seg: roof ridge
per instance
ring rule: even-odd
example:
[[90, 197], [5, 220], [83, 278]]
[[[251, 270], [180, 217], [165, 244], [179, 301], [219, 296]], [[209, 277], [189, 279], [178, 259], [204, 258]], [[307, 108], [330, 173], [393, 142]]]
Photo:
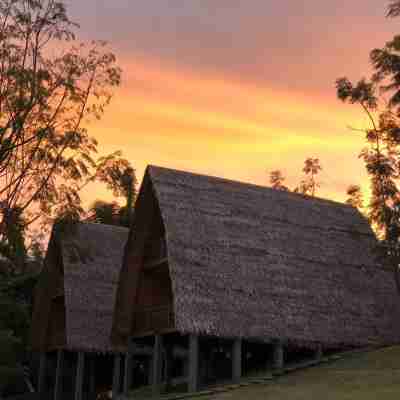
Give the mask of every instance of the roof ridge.
[[219, 177], [217, 176], [204, 174], [196, 172], [182, 170], [166, 167], [149, 164], [146, 168], [146, 172], [149, 171], [151, 175], [151, 169], [169, 171], [180, 174], [185, 175], [189, 175], [197, 177], [206, 178], [210, 178], [217, 181], [236, 184], [274, 192], [274, 193], [278, 192], [289, 197], [294, 197], [301, 198], [305, 200], [317, 203], [327, 203], [332, 204], [338, 207], [349, 208], [361, 214], [356, 208], [348, 204], [333, 200], [325, 198], [309, 196], [303, 194], [290, 191], [278, 190], [267, 186], [263, 186], [258, 184], [231, 179]]

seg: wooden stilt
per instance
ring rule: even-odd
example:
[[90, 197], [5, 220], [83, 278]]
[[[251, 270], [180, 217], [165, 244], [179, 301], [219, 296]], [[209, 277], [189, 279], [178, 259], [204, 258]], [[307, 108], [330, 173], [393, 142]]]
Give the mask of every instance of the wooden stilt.
[[163, 339], [161, 335], [155, 335], [155, 338], [153, 354], [153, 363], [152, 390], [155, 395], [161, 393], [161, 380], [162, 374], [161, 376], [162, 368], [162, 346], [163, 348], [162, 339]]
[[63, 390], [62, 384], [63, 376], [64, 351], [60, 348], [57, 352], [57, 358], [56, 375], [55, 379], [54, 396], [54, 400], [58, 400], [61, 399]]
[[172, 371], [173, 355], [172, 348], [171, 344], [169, 344], [165, 346], [165, 375], [166, 391], [167, 391], [171, 388]]
[[114, 357], [113, 377], [112, 392], [112, 397], [116, 399], [120, 392], [121, 372], [121, 355], [117, 353]]
[[199, 339], [197, 335], [191, 334], [189, 337], [189, 368], [188, 391], [191, 392], [195, 392], [198, 390], [198, 386], [199, 360]]
[[214, 347], [212, 346], [210, 346], [208, 354], [208, 361], [207, 376], [207, 380], [213, 380], [215, 377], [215, 356]]
[[279, 341], [275, 341], [273, 344], [273, 367], [275, 370], [279, 370], [283, 369], [284, 365], [284, 351], [283, 344]]
[[92, 354], [90, 358], [90, 367], [89, 386], [89, 393], [90, 399], [94, 399], [96, 394], [96, 355]]
[[238, 382], [241, 378], [242, 374], [242, 340], [240, 339], [235, 339], [232, 346], [232, 377], [234, 382]]
[[152, 356], [153, 357], [149, 357], [148, 364], [148, 385], [151, 385], [153, 380], [153, 361], [154, 357]]
[[183, 361], [183, 375], [187, 380], [189, 376], [189, 361], [187, 356]]
[[322, 345], [320, 344], [318, 344], [315, 352], [315, 358], [318, 362], [319, 361], [321, 360], [323, 356], [323, 352]]
[[46, 352], [41, 352], [40, 355], [39, 373], [38, 380], [38, 390], [39, 394], [44, 395], [46, 391], [46, 372], [47, 356]]
[[83, 400], [83, 385], [84, 371], [85, 353], [81, 352], [78, 352], [78, 356], [76, 372], [75, 389], [75, 400]]
[[126, 396], [131, 388], [132, 380], [132, 354], [128, 352], [127, 352], [125, 356], [124, 378], [123, 388], [123, 392]]

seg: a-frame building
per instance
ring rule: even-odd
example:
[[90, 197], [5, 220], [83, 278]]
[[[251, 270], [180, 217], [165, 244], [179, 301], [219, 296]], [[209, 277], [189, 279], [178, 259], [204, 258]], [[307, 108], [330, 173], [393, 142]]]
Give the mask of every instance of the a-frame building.
[[[135, 209], [135, 225], [128, 238], [119, 281], [111, 340], [116, 347], [127, 346], [132, 356], [148, 353], [152, 359], [149, 369], [155, 391], [159, 391], [163, 379], [169, 384], [174, 368], [183, 370], [190, 390], [196, 390], [201, 382], [215, 373], [218, 347], [228, 345], [227, 356], [232, 364], [231, 377], [239, 379], [247, 359], [241, 356], [255, 343], [270, 346], [274, 367], [282, 366], [284, 347], [296, 346], [320, 352], [327, 349], [397, 343], [400, 339], [400, 308], [392, 272], [379, 265], [375, 255], [377, 241], [367, 222], [357, 210], [344, 204], [217, 178], [151, 166], [146, 171]], [[268, 358], [268, 351], [259, 349], [255, 351]], [[180, 357], [186, 359], [179, 368], [175, 365]]]
[[[124, 247], [128, 236], [128, 229], [120, 227], [89, 223], [77, 223], [63, 229], [55, 227], [51, 235], [43, 269], [36, 287], [31, 332], [31, 350], [40, 354], [39, 393], [44, 397], [48, 393], [50, 387], [53, 392], [55, 400], [60, 399], [63, 392], [72, 391], [75, 400], [82, 400], [85, 393], [93, 397], [96, 387], [96, 371], [98, 383], [106, 379], [101, 369], [108, 369], [103, 360], [109, 358], [109, 377], [112, 377], [113, 355], [120, 361], [121, 353], [125, 353], [126, 348], [112, 346], [110, 339], [114, 306]], [[115, 391], [119, 391], [119, 384], [114, 384]]]

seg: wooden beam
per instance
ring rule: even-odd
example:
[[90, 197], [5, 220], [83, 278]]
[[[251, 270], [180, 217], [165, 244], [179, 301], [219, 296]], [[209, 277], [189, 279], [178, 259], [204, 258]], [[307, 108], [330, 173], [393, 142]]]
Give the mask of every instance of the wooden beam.
[[139, 332], [135, 332], [132, 334], [132, 338], [134, 339], [138, 339], [156, 335], [159, 334], [163, 334], [179, 332], [175, 329], [177, 328], [167, 328], [165, 329], [160, 330], [154, 331], [156, 330], [151, 330]]
[[60, 350], [57, 350], [57, 358], [56, 375], [55, 379], [54, 396], [54, 400], [58, 400], [62, 398], [63, 386], [63, 372], [64, 356], [64, 352], [62, 349], [58, 349]]
[[132, 382], [132, 354], [128, 351], [125, 355], [124, 377], [123, 388], [123, 394], [126, 396], [131, 388]]
[[[133, 352], [136, 357], [136, 355], [141, 356], [145, 356], [152, 357], [153, 355], [153, 347], [151, 346], [144, 345], [142, 346], [136, 345]], [[176, 346], [172, 346], [172, 350], [173, 358], [187, 358], [188, 356], [188, 350], [182, 346], [174, 345]]]
[[83, 352], [78, 352], [78, 356], [76, 372], [75, 389], [75, 400], [83, 400], [83, 385], [84, 373], [85, 353]]
[[199, 372], [199, 340], [198, 335], [190, 334], [189, 337], [189, 366], [188, 389], [189, 392], [195, 392], [198, 390]]
[[39, 367], [38, 386], [38, 390], [39, 394], [44, 395], [46, 391], [46, 372], [47, 356], [46, 352], [41, 352], [40, 355]]
[[238, 382], [241, 378], [242, 374], [242, 340], [240, 339], [235, 339], [232, 346], [232, 378], [234, 382]]
[[115, 354], [114, 357], [113, 375], [112, 392], [112, 398], [117, 398], [120, 392], [121, 372], [121, 355], [119, 354]]
[[144, 265], [144, 270], [145, 272], [157, 268], [162, 265], [168, 262], [168, 257], [161, 257], [163, 258], [154, 259], [147, 261]]
[[284, 365], [284, 350], [283, 345], [281, 341], [275, 341], [273, 344], [273, 367], [275, 370], [279, 370], [283, 369]]
[[161, 386], [162, 374], [161, 376], [162, 368], [162, 359], [163, 339], [162, 335], [158, 334], [155, 337], [153, 355], [153, 360], [152, 364], [153, 368], [152, 385], [152, 390], [154, 395], [160, 394], [161, 390]]

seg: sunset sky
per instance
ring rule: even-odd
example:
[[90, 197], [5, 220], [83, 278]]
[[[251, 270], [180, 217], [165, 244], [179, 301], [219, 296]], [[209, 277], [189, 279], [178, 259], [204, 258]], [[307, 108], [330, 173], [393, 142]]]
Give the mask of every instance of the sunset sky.
[[[136, 169], [140, 181], [147, 163], [219, 176], [264, 185], [268, 184], [268, 172], [278, 168], [284, 171], [291, 187], [301, 180], [303, 160], [307, 157], [319, 157], [324, 170], [321, 176], [322, 185], [318, 196], [344, 201], [346, 187], [351, 183], [367, 184], [362, 163], [357, 157], [363, 143], [362, 135], [351, 131], [348, 126], [363, 127], [365, 122], [359, 108], [341, 104], [335, 97], [334, 79], [345, 75], [354, 80], [369, 74], [368, 55], [372, 48], [382, 46], [400, 27], [400, 20], [389, 20], [384, 17], [386, 2], [371, 0], [338, 0], [332, 1], [310, 0], [148, 0], [141, 2], [129, 0], [68, 0], [71, 17], [81, 25], [81, 39], [107, 39], [123, 70], [123, 82], [101, 122], [91, 125], [90, 132], [101, 142], [100, 151], [107, 152], [121, 149]], [[100, 188], [96, 194], [86, 194], [87, 199], [108, 197]]]

